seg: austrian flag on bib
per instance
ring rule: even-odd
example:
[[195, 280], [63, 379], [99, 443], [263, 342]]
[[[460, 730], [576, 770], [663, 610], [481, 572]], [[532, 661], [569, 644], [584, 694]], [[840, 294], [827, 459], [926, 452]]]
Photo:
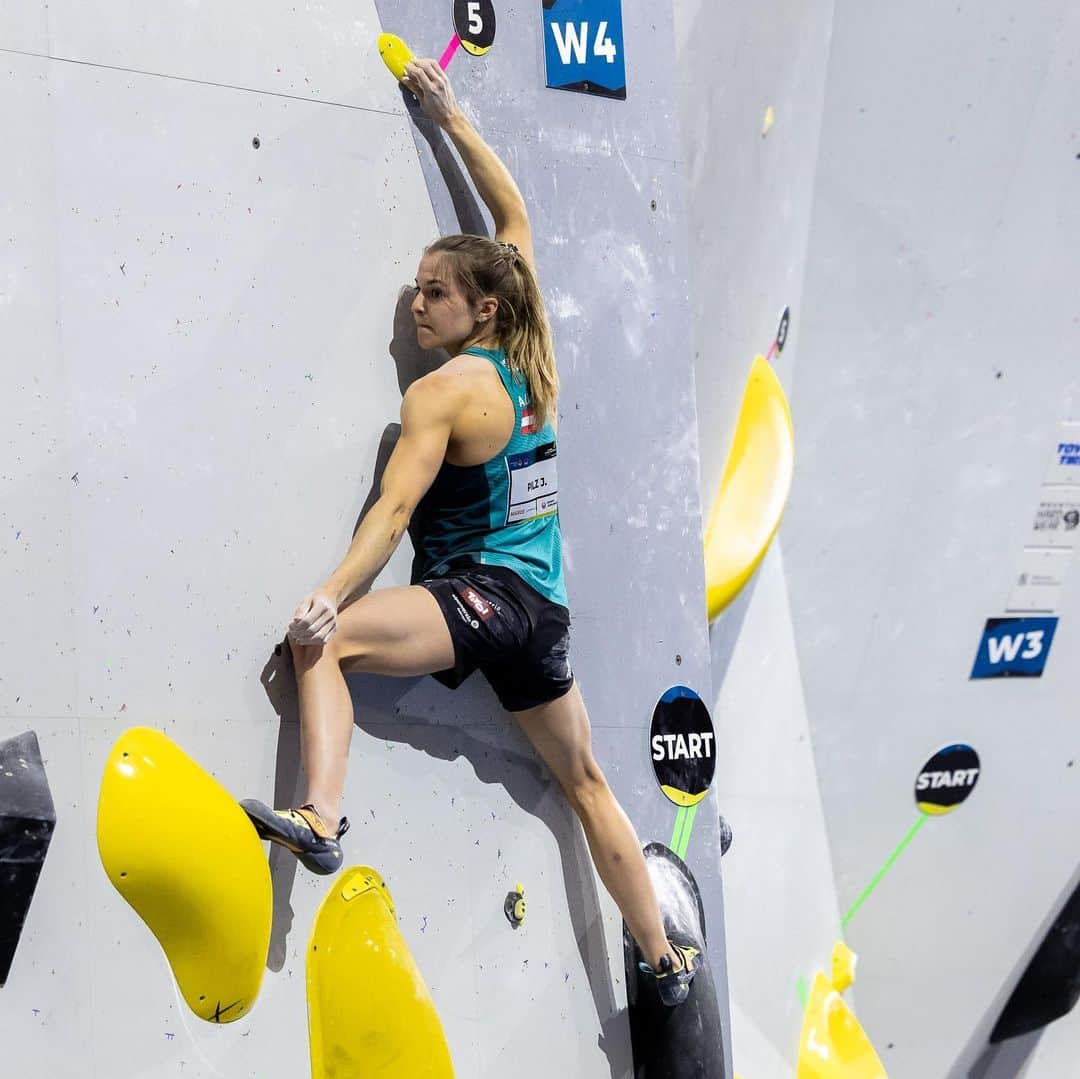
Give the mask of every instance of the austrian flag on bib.
[[529, 405], [523, 405], [522, 410], [520, 432], [523, 435], [535, 434], [539, 429], [535, 419], [535, 414], [533, 408]]

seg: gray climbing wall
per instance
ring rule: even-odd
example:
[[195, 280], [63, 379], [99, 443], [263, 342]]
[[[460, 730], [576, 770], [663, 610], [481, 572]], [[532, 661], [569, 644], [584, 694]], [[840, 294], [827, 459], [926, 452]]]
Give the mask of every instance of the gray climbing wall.
[[[0, 521], [7, 662], [0, 678], [0, 736], [36, 730], [61, 819], [0, 1007], [5, 1060], [28, 1078], [305, 1074], [308, 1064], [303, 962], [309, 927], [326, 884], [274, 858], [275, 924], [262, 996], [249, 1018], [219, 1029], [192, 1020], [175, 991], [160, 949], [105, 879], [93, 846], [96, 793], [107, 751], [118, 733], [137, 723], [162, 728], [236, 795], [292, 800], [298, 777], [295, 696], [289, 665], [274, 653], [294, 606], [340, 559], [392, 439], [401, 390], [433, 361], [412, 347], [398, 291], [412, 279], [422, 246], [471, 212], [446, 194], [453, 162], [423, 141], [374, 48], [380, 29], [401, 33], [419, 54], [440, 54], [452, 31], [449, 5], [328, 3], [211, 8], [38, 0], [0, 12], [1, 129], [10, 164], [0, 201], [0, 323], [7, 391], [0, 400], [6, 452]], [[500, 10], [497, 46], [481, 61], [459, 54], [450, 70], [463, 102], [515, 173], [530, 204], [561, 365], [562, 511], [577, 674], [591, 710], [597, 754], [644, 840], [670, 840], [675, 816], [653, 781], [647, 737], [654, 702], [673, 683], [711, 696], [703, 588], [683, 199], [671, 12], [624, 6], [629, 94], [626, 103], [545, 90], [540, 4]], [[454, 695], [430, 682], [358, 678], [346, 859], [376, 866], [392, 888], [402, 932], [433, 992], [460, 1076], [627, 1076], [631, 1070], [619, 916], [593, 876], [582, 835], [548, 776], [479, 682]], [[687, 854], [702, 886], [721, 1000], [726, 998], [716, 802], [705, 800]], [[520, 880], [529, 899], [527, 926], [513, 934], [502, 915], [503, 895]], [[401, 550], [383, 582], [405, 582], [409, 552]]]
[[[1062, 420], [1080, 419], [1076, 232], [1079, 214], [1076, 56], [1080, 19], [1074, 5], [1053, 1], [1027, 5], [836, 5], [793, 395], [799, 445], [795, 485], [783, 533], [788, 589], [841, 903], [846, 910], [916, 821], [912, 786], [923, 763], [942, 745], [964, 741], [978, 750], [983, 770], [971, 799], [953, 814], [930, 820], [848, 926], [848, 940], [861, 956], [858, 1010], [894, 1075], [966, 1075], [1080, 863], [1080, 841], [1069, 824], [1080, 809], [1074, 715], [1080, 574], [1074, 562], [1054, 605], [1061, 620], [1042, 679], [968, 681], [984, 622], [1009, 606]], [[1061, 1020], [1080, 1047], [1080, 1016]], [[1072, 1074], [1034, 1067], [1031, 1076]]]
[[[799, 1022], [795, 982], [820, 968], [841, 928], [860, 958], [855, 1009], [892, 1076], [995, 1079], [1080, 1076], [1080, 1018], [1070, 1014], [1044, 1031], [989, 1049], [986, 1038], [1076, 877], [1080, 851], [1070, 823], [1077, 813], [1075, 620], [1080, 608], [1075, 558], [1061, 558], [1065, 583], [1040, 602], [1060, 619], [1043, 678], [969, 681], [985, 620], [1026, 601], [1016, 590], [1031, 567], [1032, 525], [1055, 446], [1080, 418], [1076, 244], [1078, 143], [1076, 62], [1080, 17], [1069, 4], [1006, 5], [771, 4], [753, 11], [684, 1], [677, 7], [692, 234], [696, 364], [703, 507], [715, 494], [750, 356], [766, 350], [783, 304], [793, 304], [792, 336], [776, 367], [791, 400], [796, 439], [796, 480], [781, 533], [754, 582], [712, 628], [712, 659], [722, 755], [716, 793], [737, 837], [725, 864], [734, 1059], [745, 1079], [794, 1074]], [[960, 810], [916, 824], [915, 777], [934, 751], [956, 741], [975, 746], [983, 764], [978, 786]], [[709, 139], [695, 139], [693, 117], [714, 118]], [[865, 889], [896, 851], [900, 855], [859, 907]], [[762, 118], [771, 104], [776, 123], [762, 138]]]
[[[768, 353], [784, 306], [793, 312], [788, 342], [774, 366], [789, 395], [794, 371], [804, 362], [801, 344], [802, 292], [833, 9], [832, 1], [746, 6], [679, 0], [676, 11], [684, 149], [689, 196], [691, 284], [702, 503], [705, 516], [715, 499], [753, 356]], [[783, 538], [776, 540], [755, 578], [712, 626], [711, 649], [719, 755], [716, 788], [721, 811], [734, 829], [734, 843], [724, 862], [733, 1051], [736, 1070], [746, 1079], [792, 1076], [803, 1013], [799, 987], [828, 964], [840, 917], [789, 602]], [[801, 424], [795, 414], [796, 454], [801, 453]]]

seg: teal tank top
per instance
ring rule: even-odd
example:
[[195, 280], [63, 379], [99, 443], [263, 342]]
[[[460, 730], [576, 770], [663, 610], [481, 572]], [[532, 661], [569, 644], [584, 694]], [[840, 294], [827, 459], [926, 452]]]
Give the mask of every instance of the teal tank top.
[[551, 423], [536, 428], [525, 378], [511, 371], [504, 351], [472, 347], [464, 352], [491, 360], [515, 408], [514, 430], [505, 448], [488, 461], [474, 466], [457, 466], [444, 461], [433, 483], [416, 508], [408, 527], [415, 553], [412, 569], [412, 582], [445, 575], [452, 569], [469, 563], [505, 567], [515, 572], [539, 593], [558, 605], [568, 606], [562, 568], [561, 536], [558, 513], [557, 440]]

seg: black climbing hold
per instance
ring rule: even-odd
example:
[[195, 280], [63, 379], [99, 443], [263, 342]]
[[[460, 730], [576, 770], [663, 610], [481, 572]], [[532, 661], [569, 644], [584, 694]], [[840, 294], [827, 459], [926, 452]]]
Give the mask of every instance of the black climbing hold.
[[641, 955], [624, 923], [624, 960], [627, 983], [628, 1011], [635, 1079], [726, 1079], [720, 1011], [706, 946], [706, 930], [703, 906], [697, 883], [687, 865], [662, 843], [651, 843], [644, 848], [646, 864], [660, 904], [666, 935], [674, 942], [699, 949], [698, 970], [686, 1001], [672, 1008], [661, 1003], [653, 976], [640, 972]]
[[785, 307], [781, 315], [778, 326], [776, 337], [776, 354], [780, 355], [785, 347], [790, 326], [790, 307]]
[[512, 927], [516, 929], [524, 922], [526, 914], [526, 906], [523, 890], [519, 884], [517, 889], [508, 893], [504, 901], [504, 913]]
[[0, 988], [5, 985], [55, 826], [55, 812], [36, 734], [31, 730], [0, 743]]
[[733, 832], [730, 826], [724, 817], [720, 815], [719, 820], [720, 848], [722, 857], [728, 852], [733, 841]]
[[1037, 1030], [1071, 1011], [1080, 997], [1080, 887], [1078, 885], [1064, 905], [1013, 991], [990, 1036], [990, 1042], [995, 1043]]

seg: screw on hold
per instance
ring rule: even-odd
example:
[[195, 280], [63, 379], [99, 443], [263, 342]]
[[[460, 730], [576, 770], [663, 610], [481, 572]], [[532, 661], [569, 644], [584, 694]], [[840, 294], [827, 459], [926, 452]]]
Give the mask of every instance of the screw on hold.
[[255, 136], [252, 141], [252, 145], [254, 149], [258, 150], [261, 145], [261, 141], [259, 137]]
[[526, 913], [526, 906], [523, 886], [518, 882], [515, 890], [508, 892], [504, 902], [504, 912], [512, 927], [516, 929], [524, 922]]

